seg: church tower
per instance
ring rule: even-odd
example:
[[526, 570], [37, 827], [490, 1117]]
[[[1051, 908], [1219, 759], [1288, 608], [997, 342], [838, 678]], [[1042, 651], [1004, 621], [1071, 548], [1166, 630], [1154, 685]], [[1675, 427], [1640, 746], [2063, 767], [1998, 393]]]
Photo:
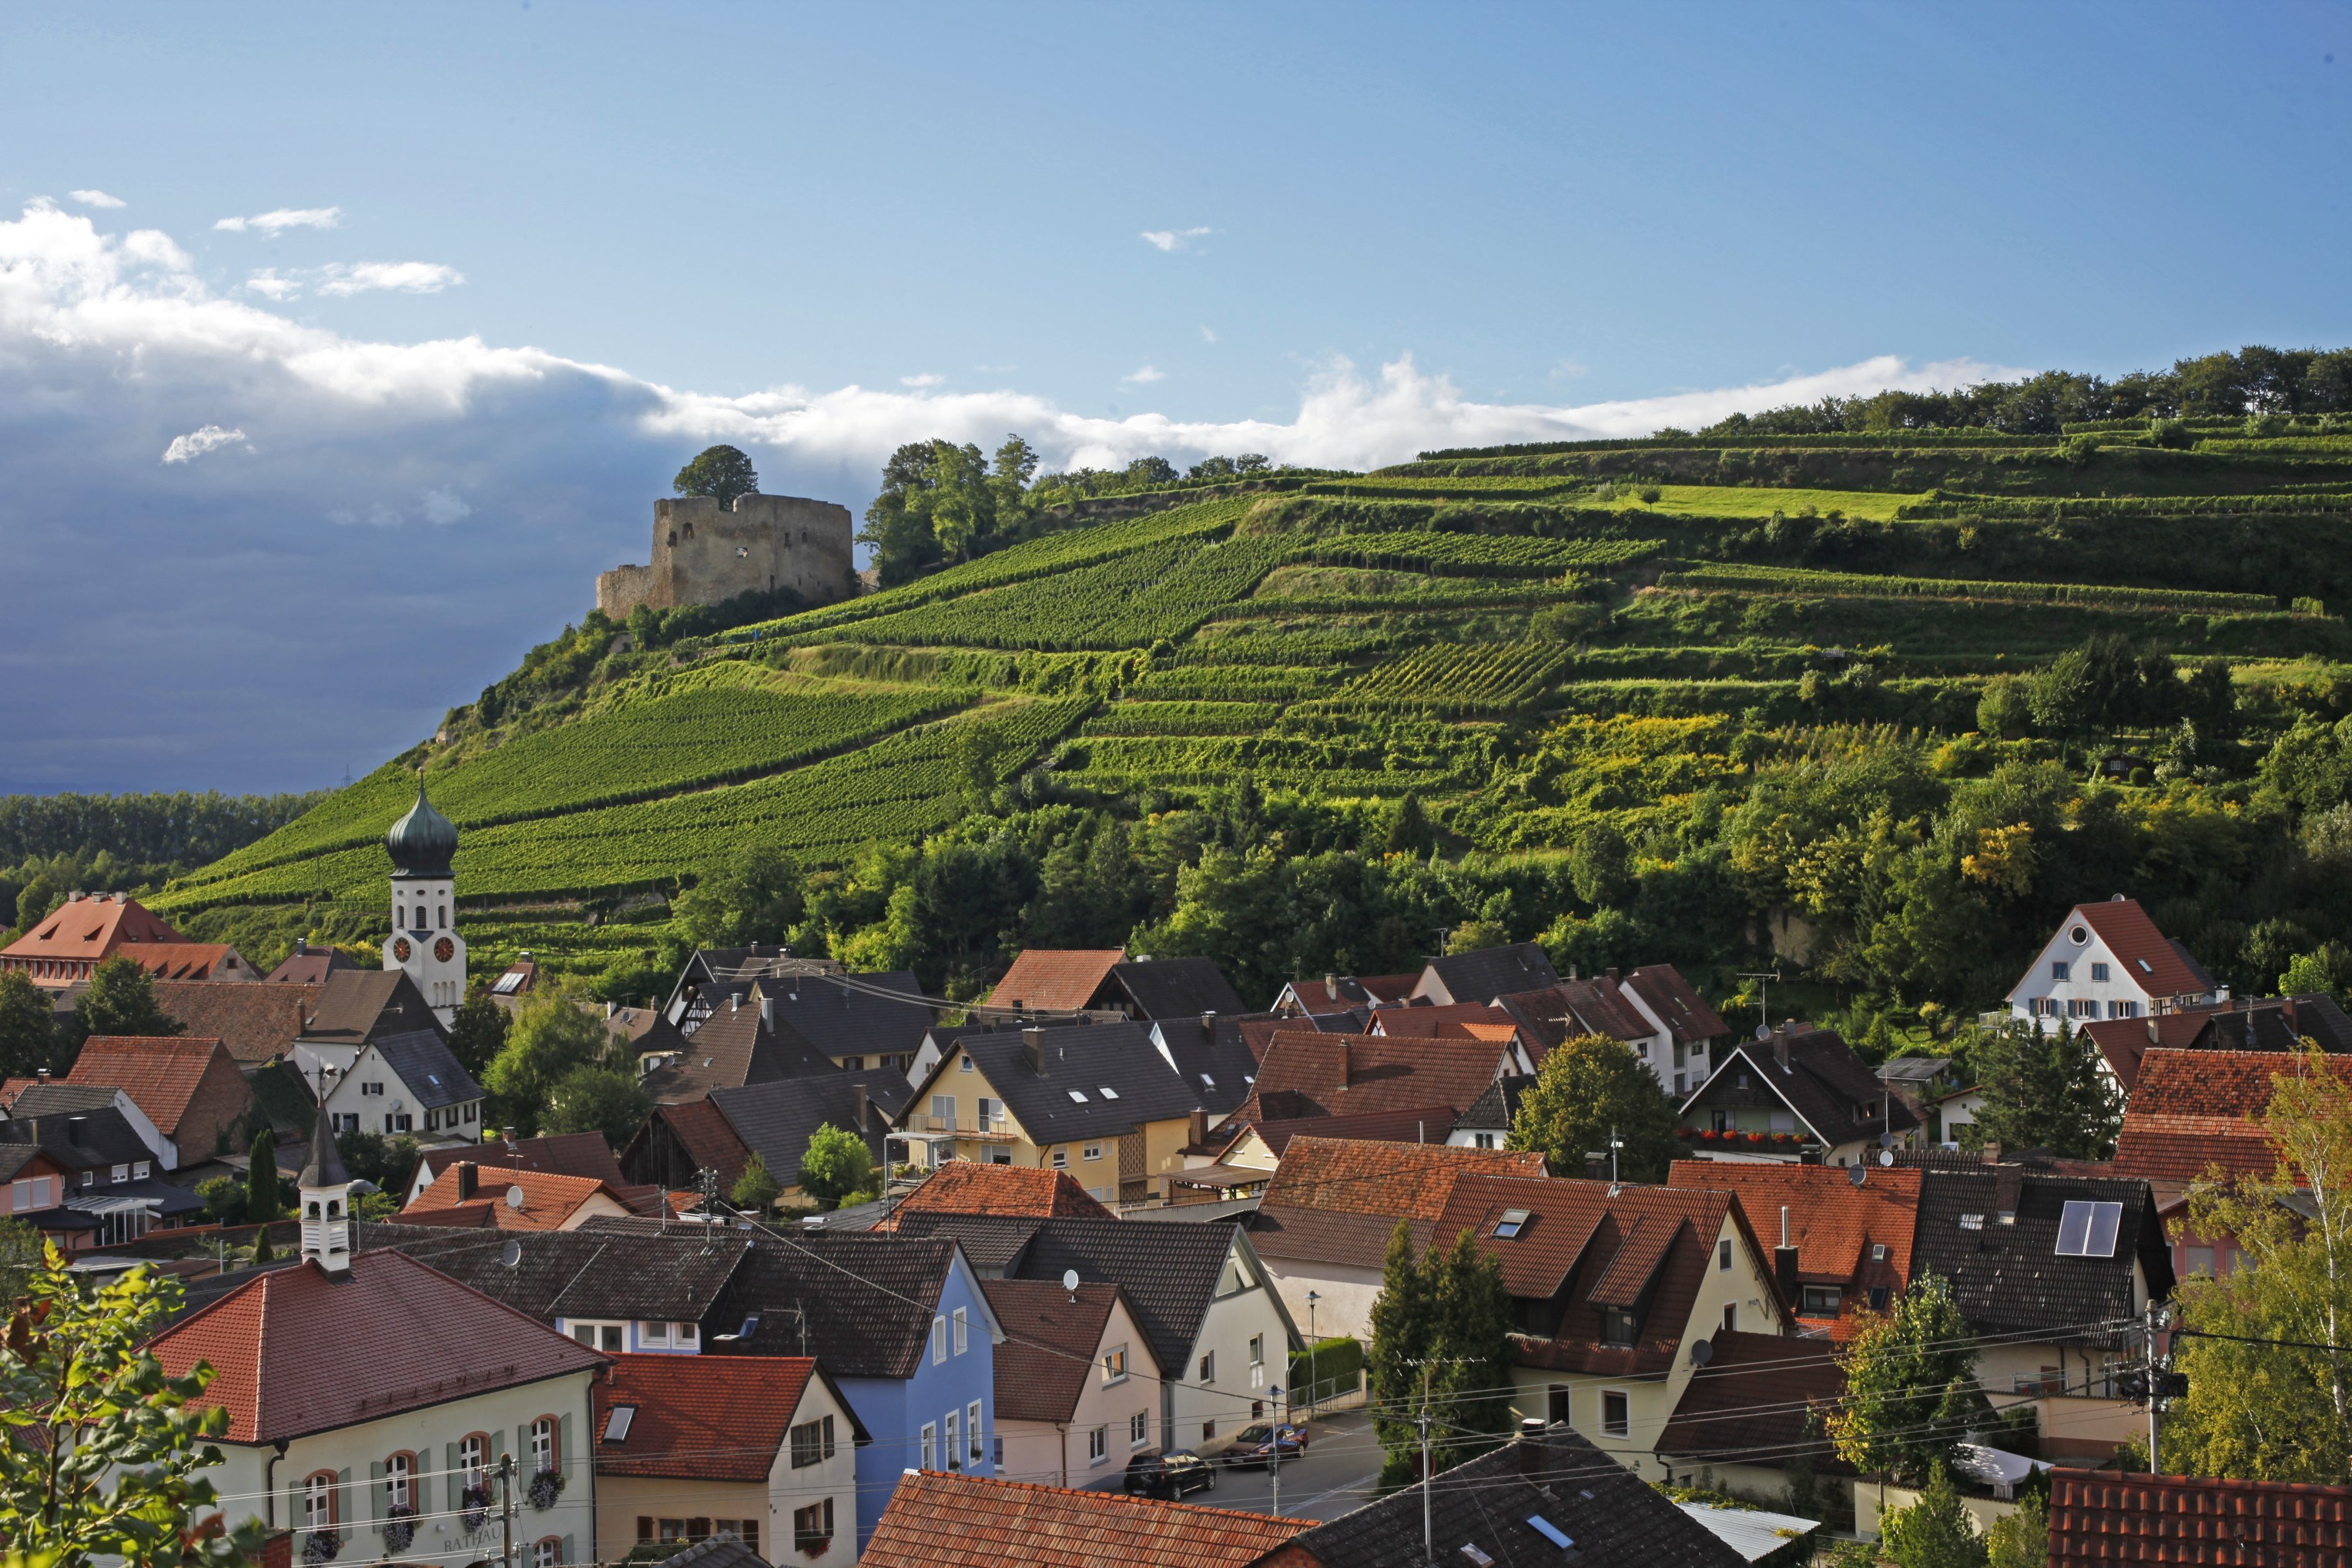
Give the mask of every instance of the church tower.
[[322, 1095], [312, 1139], [310, 1160], [297, 1179], [300, 1211], [300, 1255], [331, 1276], [347, 1276], [351, 1268], [350, 1177], [341, 1158]]
[[455, 826], [430, 805], [421, 780], [415, 805], [389, 829], [385, 842], [392, 862], [391, 892], [392, 934], [383, 948], [384, 968], [406, 971], [445, 1027], [452, 1025], [466, 991], [466, 946], [454, 926], [455, 905], [452, 864], [459, 838]]

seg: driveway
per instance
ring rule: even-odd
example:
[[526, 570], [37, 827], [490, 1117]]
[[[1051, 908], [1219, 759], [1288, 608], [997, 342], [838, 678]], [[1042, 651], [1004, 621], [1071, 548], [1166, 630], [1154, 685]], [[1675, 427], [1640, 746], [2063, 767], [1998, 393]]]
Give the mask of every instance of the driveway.
[[[1382, 1458], [1368, 1415], [1360, 1409], [1317, 1419], [1308, 1426], [1309, 1440], [1306, 1456], [1280, 1466], [1280, 1514], [1322, 1521], [1339, 1517], [1371, 1500]], [[1240, 1510], [1274, 1513], [1274, 1476], [1265, 1470], [1220, 1468], [1214, 1490], [1190, 1494], [1185, 1501]]]

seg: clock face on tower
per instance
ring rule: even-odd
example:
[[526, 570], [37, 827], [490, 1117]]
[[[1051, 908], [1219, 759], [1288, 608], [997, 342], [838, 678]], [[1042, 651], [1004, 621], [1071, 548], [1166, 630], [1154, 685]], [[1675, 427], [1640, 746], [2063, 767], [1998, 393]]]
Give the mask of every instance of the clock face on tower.
[[438, 962], [446, 963], [453, 958], [455, 951], [454, 943], [449, 938], [445, 936], [436, 941], [433, 949], [433, 955]]
[[394, 954], [396, 961], [404, 964], [410, 959], [412, 952], [411, 944], [405, 937], [395, 939], [394, 945]]

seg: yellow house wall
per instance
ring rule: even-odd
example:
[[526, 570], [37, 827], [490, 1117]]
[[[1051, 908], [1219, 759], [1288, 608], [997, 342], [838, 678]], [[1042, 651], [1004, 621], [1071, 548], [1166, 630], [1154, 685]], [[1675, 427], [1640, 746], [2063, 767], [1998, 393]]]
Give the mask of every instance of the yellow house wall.
[[[635, 1543], [637, 1518], [758, 1519], [761, 1531], [757, 1554], [766, 1560], [814, 1568], [848, 1568], [856, 1559], [856, 1449], [848, 1411], [819, 1379], [810, 1381], [789, 1425], [798, 1425], [833, 1415], [837, 1440], [834, 1458], [795, 1469], [792, 1466], [788, 1439], [774, 1457], [765, 1482], [606, 1475], [599, 1478], [597, 1512], [602, 1561], [616, 1561]], [[793, 1546], [793, 1513], [830, 1495], [835, 1500], [835, 1532], [827, 1549], [814, 1554]]]

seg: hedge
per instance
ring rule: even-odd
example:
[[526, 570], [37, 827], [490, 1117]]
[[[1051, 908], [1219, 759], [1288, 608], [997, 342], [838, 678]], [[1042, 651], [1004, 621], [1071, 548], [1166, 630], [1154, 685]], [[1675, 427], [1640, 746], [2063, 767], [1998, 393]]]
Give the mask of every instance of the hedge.
[[1754, 565], [1719, 564], [1660, 574], [1659, 587], [1744, 588], [1832, 597], [1899, 598], [1904, 597], [1978, 598], [2140, 607], [2170, 610], [2252, 611], [2276, 609], [2276, 602], [2271, 595], [2089, 584], [1895, 576]]

